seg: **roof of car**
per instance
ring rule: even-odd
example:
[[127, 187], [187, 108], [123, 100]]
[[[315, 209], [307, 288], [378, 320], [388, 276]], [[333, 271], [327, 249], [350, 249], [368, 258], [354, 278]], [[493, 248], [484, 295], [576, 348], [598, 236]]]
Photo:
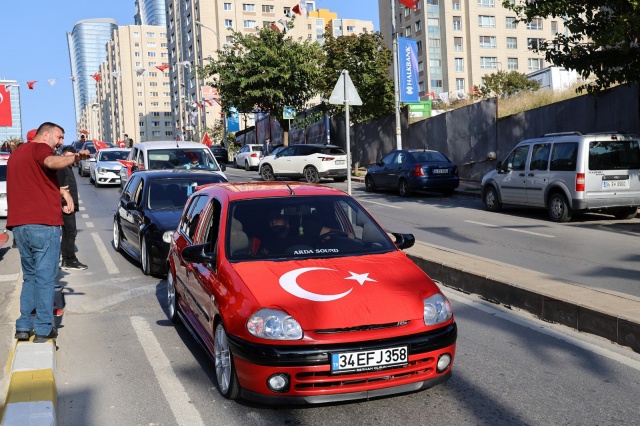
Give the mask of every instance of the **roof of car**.
[[223, 179], [224, 177], [216, 171], [208, 171], [188, 169], [177, 169], [172, 170], [156, 170], [136, 171], [134, 176], [145, 176], [154, 179], [179, 178], [187, 178], [197, 176], [207, 176], [216, 175]]
[[186, 141], [152, 141], [146, 142], [136, 143], [132, 146], [144, 150], [160, 149], [181, 148], [207, 148], [207, 146], [203, 144], [198, 142]]
[[348, 195], [344, 192], [327, 186], [300, 182], [301, 183], [287, 182], [226, 182], [204, 189], [204, 191], [212, 191], [230, 200], [292, 196], [317, 196], [338, 195], [343, 196]]
[[110, 152], [117, 151], [115, 152], [128, 151], [126, 152], [130, 151], [130, 148], [104, 148], [99, 151], [101, 152]]

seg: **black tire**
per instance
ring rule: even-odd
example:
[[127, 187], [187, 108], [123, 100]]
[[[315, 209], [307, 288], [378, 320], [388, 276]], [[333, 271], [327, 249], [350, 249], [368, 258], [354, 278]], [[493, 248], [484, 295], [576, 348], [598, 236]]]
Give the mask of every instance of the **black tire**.
[[483, 194], [483, 201], [485, 208], [489, 211], [496, 212], [502, 209], [502, 203], [501, 203], [496, 190], [493, 186], [489, 185], [484, 189]]
[[82, 168], [79, 164], [78, 169], [78, 173], [81, 178], [83, 176], [82, 169]]
[[245, 171], [250, 171], [251, 168], [249, 162], [247, 161], [245, 161], [245, 168], [244, 166]]
[[140, 257], [141, 269], [144, 275], [151, 275], [151, 262], [149, 250], [145, 235], [141, 240], [140, 249], [141, 247], [140, 253]]
[[634, 218], [637, 214], [638, 207], [636, 206], [631, 206], [619, 210], [613, 215], [617, 218], [615, 219], [625, 220], [629, 220]]
[[367, 175], [366, 177], [365, 175], [365, 190], [368, 192], [375, 192], [376, 190], [377, 189], [372, 177]]
[[177, 323], [179, 319], [179, 312], [178, 295], [176, 291], [174, 275], [169, 265], [167, 276], [167, 301], [169, 318], [172, 323]]
[[216, 380], [217, 387], [222, 396], [230, 400], [238, 399], [240, 388], [236, 372], [225, 329], [222, 323], [218, 323], [215, 330], [214, 339], [214, 357]]
[[89, 183], [92, 184], [97, 187], [96, 182], [92, 176], [91, 177], [91, 173], [89, 173]]
[[236, 169], [240, 168], [238, 164], [236, 159], [234, 159], [234, 166]]
[[452, 196], [454, 193], [454, 189], [449, 189], [441, 191], [443, 195], [448, 196]]
[[121, 232], [118, 220], [114, 218], [113, 231], [113, 244], [116, 251], [117, 252], [121, 252]]
[[268, 165], [263, 165], [261, 168], [260, 174], [263, 180], [267, 181], [271, 181], [275, 180], [275, 176], [273, 172], [273, 170], [271, 166], [267, 164]]
[[320, 181], [320, 177], [316, 168], [312, 166], [307, 166], [303, 171], [304, 176], [305, 180], [309, 183], [319, 183]]
[[401, 197], [408, 197], [410, 196], [412, 192], [406, 179], [400, 179], [399, 183], [398, 184], [398, 191]]
[[558, 192], [551, 194], [548, 203], [548, 211], [551, 221], [560, 223], [564, 222], [568, 222], [572, 216], [572, 212], [570, 207], [564, 195]]

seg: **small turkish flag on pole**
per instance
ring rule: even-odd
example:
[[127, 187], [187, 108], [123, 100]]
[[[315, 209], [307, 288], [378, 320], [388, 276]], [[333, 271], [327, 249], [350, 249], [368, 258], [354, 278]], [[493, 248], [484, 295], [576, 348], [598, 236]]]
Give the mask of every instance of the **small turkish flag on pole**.
[[209, 147], [212, 145], [212, 142], [208, 134], [209, 133], [205, 133], [202, 140], [202, 143]]
[[97, 151], [99, 151], [100, 149], [104, 149], [109, 147], [108, 146], [105, 142], [99, 140], [93, 139], [94, 145]]

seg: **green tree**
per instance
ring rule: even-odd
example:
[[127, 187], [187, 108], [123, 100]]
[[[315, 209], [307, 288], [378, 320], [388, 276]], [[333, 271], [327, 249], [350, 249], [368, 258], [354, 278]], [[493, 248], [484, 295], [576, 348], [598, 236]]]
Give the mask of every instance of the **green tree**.
[[[322, 72], [319, 81], [319, 87], [323, 99], [328, 100], [342, 71], [347, 70], [364, 105], [350, 109], [350, 119], [354, 122], [362, 122], [370, 119], [374, 119], [394, 113], [394, 95], [393, 82], [388, 73], [392, 64], [392, 52], [383, 44], [383, 36], [379, 32], [356, 35], [333, 37], [327, 30], [324, 35], [324, 60]], [[343, 113], [345, 106], [326, 104], [326, 109], [331, 114]]]
[[499, 71], [496, 73], [484, 75], [484, 83], [479, 86], [474, 86], [473, 97], [478, 98], [485, 99], [493, 97], [506, 98], [523, 91], [536, 91], [541, 87], [538, 81], [528, 79], [525, 74], [514, 71], [507, 72], [505, 71]]
[[[600, 1], [584, 0], [541, 0], [512, 3], [508, 0], [503, 0], [503, 7], [515, 11], [519, 22], [529, 22], [535, 18], [557, 18], [562, 21], [568, 30], [567, 34], [560, 32], [553, 38], [544, 41], [536, 51], [544, 52], [546, 60], [556, 65], [575, 70], [585, 79], [596, 77], [585, 87], [589, 93], [595, 93], [618, 83], [640, 83], [640, 50], [639, 39], [640, 17], [640, 3], [636, 0], [604, 0]], [[580, 92], [585, 88], [581, 86], [576, 90]]]
[[[268, 27], [262, 27], [257, 34], [246, 34], [232, 31], [233, 43], [225, 45], [218, 53], [218, 58], [210, 61], [201, 71], [204, 78], [212, 77], [212, 86], [218, 89], [224, 110], [228, 112], [230, 107], [235, 107], [241, 112], [250, 112], [257, 109], [268, 112], [279, 121], [281, 126], [286, 130], [287, 126], [282, 116], [283, 107], [292, 107], [297, 111], [303, 110], [307, 104], [317, 93], [316, 87], [322, 54], [319, 44], [306, 40], [294, 40], [285, 34]], [[294, 22], [288, 22], [290, 28]]]

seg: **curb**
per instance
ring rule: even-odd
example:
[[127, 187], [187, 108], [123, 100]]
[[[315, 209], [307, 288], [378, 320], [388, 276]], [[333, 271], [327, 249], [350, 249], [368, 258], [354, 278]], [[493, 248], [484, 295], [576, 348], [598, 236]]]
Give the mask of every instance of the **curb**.
[[55, 343], [51, 340], [45, 343], [17, 342], [12, 354], [12, 364], [8, 390], [0, 424], [4, 426], [23, 425], [56, 425], [56, 415], [57, 395], [55, 379], [55, 369], [56, 365], [55, 354]]

